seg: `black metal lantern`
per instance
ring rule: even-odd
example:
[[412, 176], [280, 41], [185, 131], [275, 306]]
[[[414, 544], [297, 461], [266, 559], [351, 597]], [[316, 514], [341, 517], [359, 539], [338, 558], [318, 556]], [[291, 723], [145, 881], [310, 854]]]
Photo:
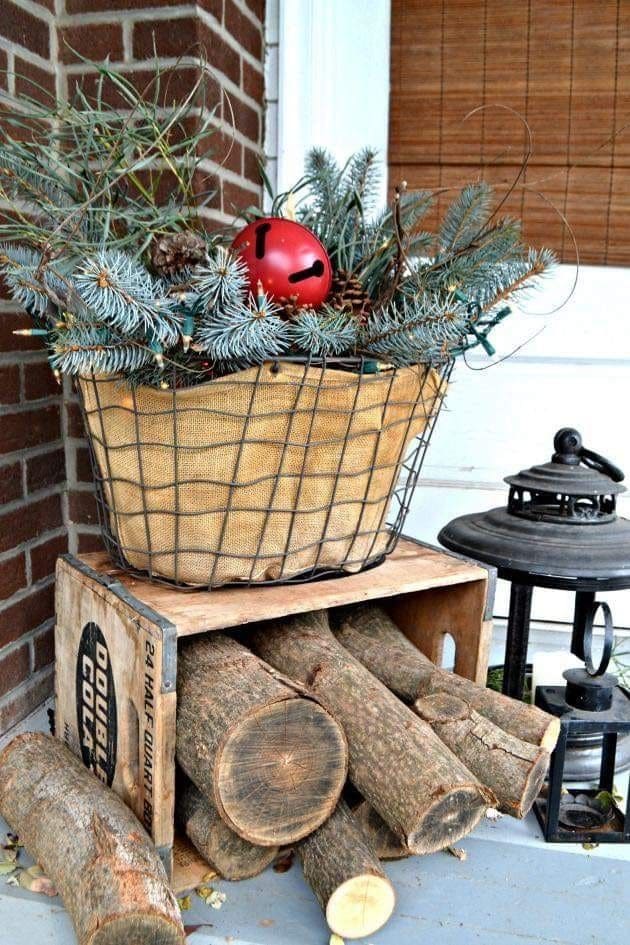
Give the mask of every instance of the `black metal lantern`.
[[[600, 829], [595, 823], [603, 815], [586, 792], [579, 792], [579, 802], [561, 793], [563, 780], [588, 780], [599, 776], [599, 791], [611, 794], [613, 771], [630, 767], [630, 696], [607, 671], [614, 636], [611, 611], [605, 602], [595, 600], [597, 592], [630, 588], [630, 521], [617, 517], [616, 498], [624, 490], [622, 471], [602, 457], [583, 447], [580, 433], [567, 427], [557, 432], [551, 461], [506, 478], [510, 488], [507, 506], [456, 518], [443, 528], [438, 539], [447, 548], [496, 566], [500, 577], [511, 582], [503, 688], [505, 694], [522, 699], [533, 587], [537, 586], [574, 591], [575, 605], [571, 651], [586, 664], [584, 669], [566, 671], [567, 687], [538, 687], [536, 703], [561, 718], [561, 738], [552, 763], [549, 797], [538, 809], [548, 839], [582, 839]], [[600, 825], [608, 840], [630, 840], [628, 817], [615, 808], [615, 823]], [[604, 649], [597, 667], [591, 654], [594, 618], [601, 607], [605, 623]]]
[[594, 596], [600, 591], [630, 588], [630, 521], [616, 517], [616, 496], [625, 490], [622, 471], [603, 457], [583, 447], [580, 434], [575, 429], [563, 428], [554, 437], [554, 452], [551, 461], [505, 478], [510, 487], [507, 506], [455, 518], [440, 531], [439, 540], [446, 548], [497, 566], [499, 576], [511, 582], [503, 692], [519, 699], [523, 693], [532, 593], [534, 586], [571, 590], [576, 594], [572, 652], [584, 660], [584, 638], [589, 622], [598, 606]]

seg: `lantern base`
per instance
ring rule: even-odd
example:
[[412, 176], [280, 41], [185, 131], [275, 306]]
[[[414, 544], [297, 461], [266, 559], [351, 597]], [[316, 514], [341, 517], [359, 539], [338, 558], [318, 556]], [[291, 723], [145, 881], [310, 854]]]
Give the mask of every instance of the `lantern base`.
[[[565, 702], [566, 688], [558, 686], [542, 687], [536, 689], [536, 705], [560, 717], [560, 734], [551, 758], [548, 784], [535, 803], [534, 808], [547, 842], [600, 843], [630, 843], [630, 796], [625, 812], [619, 808], [614, 797], [614, 777], [619, 768], [617, 754], [621, 741], [627, 741], [630, 734], [630, 695], [618, 686], [614, 688], [612, 703], [609, 709], [597, 712], [574, 708]], [[598, 787], [588, 790], [566, 789], [567, 782], [577, 780], [568, 774], [569, 744], [583, 743], [587, 738], [594, 749], [594, 739], [601, 739], [596, 775], [592, 779]]]
[[[598, 789], [583, 790], [579, 789], [570, 789], [561, 797], [558, 815], [559, 826], [561, 833], [557, 836], [545, 837], [547, 841], [585, 843], [629, 842], [624, 833], [625, 814], [612, 799], [607, 798], [602, 802], [597, 802]], [[547, 822], [547, 798], [541, 796], [535, 801], [534, 810], [541, 827], [545, 829]]]
[[[563, 774], [565, 782], [583, 782], [596, 781], [600, 773], [603, 738], [602, 732], [569, 732]], [[582, 712], [573, 708], [565, 701], [565, 686], [537, 687], [536, 696], [536, 704], [545, 711], [560, 718], [570, 712], [593, 720], [630, 719], [630, 700], [619, 687], [615, 687], [611, 708], [603, 712]], [[630, 769], [630, 732], [626, 734], [618, 734], [615, 764], [615, 772], [620, 773]]]

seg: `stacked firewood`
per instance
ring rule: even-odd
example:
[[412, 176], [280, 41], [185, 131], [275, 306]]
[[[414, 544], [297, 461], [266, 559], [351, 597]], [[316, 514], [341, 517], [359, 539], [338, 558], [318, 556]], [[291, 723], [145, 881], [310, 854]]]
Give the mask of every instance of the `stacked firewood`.
[[[370, 935], [388, 921], [396, 896], [378, 860], [430, 853], [451, 846], [474, 828], [490, 807], [523, 818], [541, 788], [559, 729], [556, 718], [436, 667], [408, 641], [380, 606], [365, 605], [345, 610], [309, 613], [258, 625], [236, 636], [215, 633], [185, 641], [179, 652], [178, 685], [176, 814], [179, 825], [204, 859], [226, 879], [241, 880], [261, 872], [285, 848], [294, 848], [331, 930], [345, 939]], [[183, 929], [159, 859], [132, 814], [55, 739], [33, 735], [15, 739], [0, 757], [0, 810], [61, 892], [73, 918], [81, 945], [117, 945], [122, 942], [183, 943]]]
[[[378, 859], [430, 853], [450, 846], [472, 830], [490, 807], [521, 818], [528, 812], [544, 781], [559, 722], [533, 706], [525, 705], [436, 667], [408, 641], [380, 606], [368, 605], [341, 611], [309, 613], [259, 625], [237, 637], [212, 634], [186, 642], [180, 652], [176, 757], [182, 773], [177, 802], [178, 822], [198, 850], [226, 879], [243, 879], [265, 868], [281, 847], [295, 846], [306, 878], [324, 909], [330, 930], [345, 938], [368, 936], [385, 923], [394, 909], [394, 893]], [[353, 790], [343, 798], [347, 778]]]

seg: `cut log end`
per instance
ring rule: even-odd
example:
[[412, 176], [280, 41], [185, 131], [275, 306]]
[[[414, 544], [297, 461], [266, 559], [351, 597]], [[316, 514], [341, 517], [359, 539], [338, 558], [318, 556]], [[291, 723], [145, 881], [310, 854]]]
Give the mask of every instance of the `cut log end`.
[[393, 912], [395, 897], [393, 888], [381, 868], [360, 827], [351, 815], [344, 802], [340, 803], [329, 820], [298, 846], [297, 851], [302, 863], [305, 878], [311, 886], [324, 910], [329, 929], [344, 939], [368, 936], [383, 926]]
[[523, 818], [528, 814], [532, 807], [542, 788], [549, 769], [549, 756], [547, 752], [541, 751], [539, 756], [529, 772], [525, 784], [520, 802], [515, 808], [510, 811], [511, 815], [519, 819]]
[[487, 808], [494, 805], [494, 798], [483, 793], [478, 784], [460, 785], [434, 802], [426, 813], [418, 827], [407, 837], [407, 844], [412, 853], [419, 854], [433, 853], [451, 845], [472, 831], [484, 816]]
[[215, 790], [217, 807], [228, 824], [249, 842], [263, 846], [275, 846], [292, 843], [310, 834], [329, 817], [341, 793], [347, 772], [347, 745], [342, 731], [329, 714], [314, 701], [302, 699], [287, 699], [255, 710], [227, 740], [216, 760]]
[[111, 919], [97, 929], [85, 945], [130, 945], [130, 943], [147, 943], [151, 941], [151, 945], [182, 945], [182, 931], [174, 923], [170, 923], [164, 916], [157, 914], [153, 916], [148, 914], [144, 916], [130, 917], [119, 917]]
[[374, 933], [386, 923], [392, 914], [395, 904], [395, 893], [389, 880], [379, 875], [364, 874], [349, 878], [333, 892], [326, 907], [326, 918], [329, 928], [340, 937], [349, 939], [365, 937]]
[[560, 732], [560, 720], [557, 718], [552, 718], [540, 740], [540, 747], [544, 749], [550, 753], [554, 750], [558, 740]]

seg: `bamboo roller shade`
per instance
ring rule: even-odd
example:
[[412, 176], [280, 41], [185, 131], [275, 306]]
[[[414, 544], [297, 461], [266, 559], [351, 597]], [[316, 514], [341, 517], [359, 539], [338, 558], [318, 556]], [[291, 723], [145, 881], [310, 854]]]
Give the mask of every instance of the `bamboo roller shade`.
[[[393, 0], [389, 165], [389, 185], [405, 179], [410, 188], [456, 187], [482, 176], [504, 194], [518, 172], [524, 154], [524, 129], [516, 117], [498, 106], [510, 106], [525, 117], [533, 132], [533, 152], [524, 177], [525, 187], [518, 186], [501, 211], [523, 218], [525, 239], [534, 246], [551, 246], [566, 263], [576, 260], [572, 241], [555, 211], [538, 195], [539, 191], [567, 217], [574, 231], [582, 263], [630, 265], [630, 228], [627, 221], [630, 204], [630, 0]], [[443, 213], [449, 194], [440, 197], [435, 215]], [[492, 105], [463, 121], [466, 114], [482, 104]], [[627, 122], [629, 127], [610, 140]]]

